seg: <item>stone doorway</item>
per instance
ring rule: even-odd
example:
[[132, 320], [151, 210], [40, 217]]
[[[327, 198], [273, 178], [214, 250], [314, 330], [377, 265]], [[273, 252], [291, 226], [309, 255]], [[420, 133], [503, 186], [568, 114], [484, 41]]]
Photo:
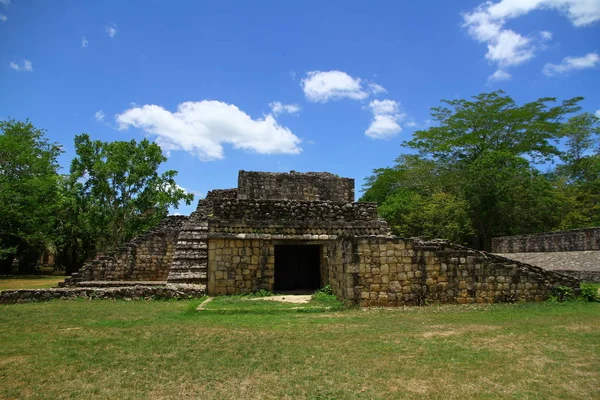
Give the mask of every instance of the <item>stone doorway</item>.
[[320, 269], [321, 253], [321, 245], [275, 245], [275, 265], [274, 292], [288, 291], [301, 292], [313, 292], [321, 287], [321, 273]]

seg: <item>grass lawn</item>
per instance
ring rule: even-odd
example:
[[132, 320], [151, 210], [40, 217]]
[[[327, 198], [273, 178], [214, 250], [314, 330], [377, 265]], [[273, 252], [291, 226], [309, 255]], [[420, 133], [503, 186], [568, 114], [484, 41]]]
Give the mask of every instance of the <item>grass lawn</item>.
[[279, 399], [357, 399], [436, 398], [441, 399], [556, 398], [585, 399], [600, 398], [600, 303], [553, 303], [510, 305], [419, 307], [392, 310], [380, 309], [309, 313], [217, 313], [194, 311], [200, 301], [97, 301], [58, 301], [0, 306], [0, 398], [64, 398], [143, 399], [152, 398]]
[[65, 280], [66, 276], [42, 275], [17, 275], [13, 276], [0, 276], [0, 291], [14, 289], [35, 289], [55, 287], [58, 283]]

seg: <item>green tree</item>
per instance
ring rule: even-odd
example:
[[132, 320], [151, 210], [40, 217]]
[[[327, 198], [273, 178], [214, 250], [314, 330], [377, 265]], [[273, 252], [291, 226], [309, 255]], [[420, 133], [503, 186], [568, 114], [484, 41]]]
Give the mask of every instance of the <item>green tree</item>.
[[586, 227], [600, 225], [600, 119], [589, 113], [584, 113], [570, 118], [563, 128], [563, 133], [566, 139], [565, 150], [561, 155], [562, 164], [556, 168], [555, 175], [561, 186], [560, 194], [565, 203], [561, 227], [563, 229]]
[[23, 122], [12, 120], [0, 121], [0, 273], [11, 273], [13, 261], [18, 263], [19, 273], [31, 272], [39, 256], [46, 246], [53, 242], [55, 238], [54, 230], [55, 214], [57, 207], [57, 194], [58, 167], [57, 158], [61, 152], [60, 145], [47, 141], [44, 131], [36, 128], [28, 121]]
[[[194, 196], [178, 186], [175, 181], [176, 171], [170, 170], [162, 173], [158, 172], [160, 165], [167, 160], [159, 146], [144, 139], [138, 143], [134, 140], [128, 141], [104, 142], [90, 139], [89, 135], [83, 134], [75, 137], [75, 145], [76, 155], [71, 164], [69, 181], [64, 185], [63, 200], [65, 207], [62, 231], [64, 235], [61, 255], [74, 269], [86, 255], [115, 248], [155, 225], [168, 214], [169, 206], [177, 207], [181, 199], [190, 205]], [[93, 240], [93, 249], [88, 248]]]
[[[377, 201], [381, 204], [381, 213], [395, 228], [417, 235], [443, 235], [454, 240], [466, 238], [471, 245], [486, 249], [490, 248], [491, 238], [496, 236], [544, 231], [560, 227], [565, 205], [563, 194], [559, 192], [560, 181], [551, 175], [540, 172], [538, 166], [565, 156], [559, 146], [561, 138], [567, 136], [578, 142], [580, 146], [589, 146], [588, 140], [578, 139], [577, 132], [584, 129], [586, 117], [576, 117], [566, 124], [564, 118], [580, 110], [578, 104], [581, 98], [572, 98], [554, 106], [555, 98], [543, 98], [521, 105], [501, 91], [477, 95], [471, 100], [442, 100], [443, 105], [432, 109], [432, 116], [436, 124], [428, 129], [416, 131], [411, 140], [403, 143], [404, 147], [417, 151], [419, 155], [402, 155], [393, 168], [375, 170], [375, 174], [368, 179], [362, 200]], [[457, 212], [459, 205], [465, 213]]]

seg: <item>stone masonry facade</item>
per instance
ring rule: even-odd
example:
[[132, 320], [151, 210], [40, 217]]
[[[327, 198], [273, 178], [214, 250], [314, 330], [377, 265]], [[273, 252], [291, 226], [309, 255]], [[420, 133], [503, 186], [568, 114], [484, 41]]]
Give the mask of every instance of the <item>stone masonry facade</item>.
[[153, 229], [112, 254], [102, 256], [86, 264], [80, 272], [67, 279], [63, 286], [78, 287], [115, 281], [137, 284], [141, 281], [203, 287], [209, 295], [236, 294], [267, 290], [316, 288], [330, 284], [336, 296], [349, 304], [364, 306], [397, 306], [433, 303], [483, 303], [509, 301], [541, 301], [549, 296], [551, 287], [556, 285], [579, 286], [576, 279], [502, 257], [439, 241], [425, 242], [394, 237], [385, 221], [378, 216], [376, 203], [354, 203], [354, 180], [327, 173], [273, 173], [240, 171], [237, 189], [211, 190], [189, 217], [170, 217]]

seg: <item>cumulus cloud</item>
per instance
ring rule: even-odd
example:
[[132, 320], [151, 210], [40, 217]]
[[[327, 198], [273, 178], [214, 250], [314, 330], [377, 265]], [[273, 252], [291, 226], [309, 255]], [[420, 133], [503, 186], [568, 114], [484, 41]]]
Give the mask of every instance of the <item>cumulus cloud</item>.
[[197, 102], [187, 102], [180, 104], [175, 112], [171, 112], [157, 105], [146, 105], [129, 109], [115, 117], [122, 130], [132, 126], [142, 129], [149, 134], [156, 136], [156, 141], [165, 151], [182, 150], [194, 154], [204, 161], [220, 159], [224, 157], [223, 144], [231, 144], [234, 148], [252, 151], [262, 154], [298, 154], [302, 150], [299, 146], [301, 140], [286, 127], [279, 124], [273, 115], [269, 114], [261, 119], [254, 119], [234, 105], [218, 101], [205, 100]]
[[22, 63], [18, 63], [11, 61], [9, 64], [10, 68], [14, 70], [19, 72], [23, 71], [28, 72], [33, 72], [32, 62], [28, 60], [23, 60], [23, 62]]
[[87, 39], [83, 36], [82, 35], [81, 42], [81, 47], [83, 48], [87, 48], [89, 43]]
[[306, 77], [302, 79], [301, 83], [306, 99], [312, 102], [318, 102], [323, 103], [334, 100], [340, 100], [345, 98], [359, 100], [368, 97], [368, 93], [363, 90], [361, 78], [355, 78], [342, 71], [335, 70], [333, 71], [312, 71], [308, 72]]
[[96, 119], [96, 120], [100, 122], [104, 120], [105, 115], [103, 111], [104, 110], [98, 110], [94, 115]]
[[492, 83], [493, 82], [497, 82], [510, 80], [511, 78], [511, 74], [503, 70], [499, 69], [493, 73], [493, 74], [488, 77], [488, 82]]
[[105, 31], [108, 35], [109, 37], [113, 38], [116, 36], [117, 32], [117, 26], [114, 24], [110, 24], [106, 26], [105, 27]]
[[276, 101], [269, 104], [270, 107], [274, 116], [275, 115], [282, 113], [287, 113], [294, 114], [298, 113], [301, 109], [300, 105], [294, 104], [283, 104], [280, 102]]
[[595, 116], [599, 118], [600, 118], [600, 109], [599, 109], [595, 112]]
[[6, 22], [8, 18], [7, 17], [7, 16], [0, 14], [0, 22]]
[[[542, 9], [549, 9], [556, 10], [567, 17], [572, 24], [578, 27], [587, 25], [600, 20], [600, 2], [596, 0], [502, 0], [496, 2], [488, 1], [480, 5], [470, 12], [463, 14], [463, 27], [467, 27], [469, 35], [478, 41], [486, 44], [488, 50], [485, 56], [488, 60], [502, 68], [519, 65], [534, 57], [537, 48], [536, 41], [530, 37], [526, 37], [512, 30], [504, 28], [506, 21], [526, 14], [532, 11]], [[552, 32], [542, 31], [539, 36], [542, 41], [546, 41], [552, 39]]]
[[403, 131], [399, 123], [407, 116], [401, 112], [399, 103], [393, 100], [386, 99], [384, 100], [374, 100], [370, 102], [369, 107], [373, 114], [373, 119], [365, 134], [370, 137], [376, 139], [383, 139], [392, 137]]
[[566, 74], [573, 71], [592, 68], [599, 64], [600, 60], [600, 56], [596, 53], [588, 53], [587, 55], [580, 57], [565, 57], [560, 64], [556, 64], [548, 63], [543, 66], [543, 73], [547, 76], [553, 76], [562, 74]]

